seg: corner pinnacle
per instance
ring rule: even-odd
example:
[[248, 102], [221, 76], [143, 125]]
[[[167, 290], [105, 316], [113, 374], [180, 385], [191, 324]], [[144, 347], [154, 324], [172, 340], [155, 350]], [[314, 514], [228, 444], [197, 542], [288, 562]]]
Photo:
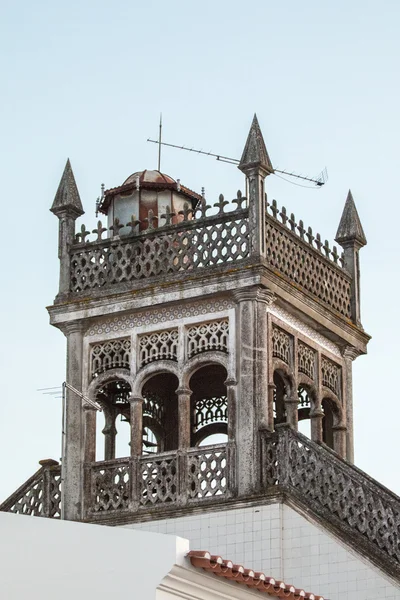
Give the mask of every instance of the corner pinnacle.
[[239, 169], [245, 172], [249, 168], [257, 167], [261, 168], [267, 172], [267, 175], [274, 172], [274, 170], [267, 151], [263, 137], [256, 114], [254, 116], [239, 166]]
[[365, 246], [367, 242], [355, 204], [351, 191], [349, 190], [340, 222], [336, 235], [335, 241], [342, 245], [347, 242], [356, 242], [360, 247]]
[[66, 165], [50, 211], [57, 215], [61, 211], [68, 209], [75, 213], [77, 217], [84, 213], [78, 189], [75, 180], [70, 161], [71, 160], [67, 159]]

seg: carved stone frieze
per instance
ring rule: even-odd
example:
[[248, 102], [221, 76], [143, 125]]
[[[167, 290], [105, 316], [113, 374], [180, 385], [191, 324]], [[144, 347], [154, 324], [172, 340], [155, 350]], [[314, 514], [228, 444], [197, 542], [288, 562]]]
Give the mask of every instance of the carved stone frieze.
[[86, 333], [87, 336], [91, 336], [113, 332], [125, 332], [135, 327], [154, 325], [174, 321], [184, 320], [182, 319], [225, 311], [234, 307], [234, 302], [228, 299], [217, 299], [213, 301], [201, 302], [196, 302], [186, 305], [163, 307], [130, 313], [107, 318], [100, 321], [90, 326]]
[[336, 356], [341, 357], [341, 353], [339, 347], [327, 338], [319, 333], [299, 319], [287, 311], [276, 304], [274, 304], [268, 308], [270, 313], [289, 325], [300, 333], [307, 337]]

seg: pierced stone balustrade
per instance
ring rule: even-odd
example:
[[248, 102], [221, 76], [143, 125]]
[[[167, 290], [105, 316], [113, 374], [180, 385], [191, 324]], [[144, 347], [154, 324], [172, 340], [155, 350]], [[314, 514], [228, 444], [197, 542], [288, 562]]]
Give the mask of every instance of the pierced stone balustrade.
[[262, 489], [268, 493], [281, 491], [305, 511], [322, 520], [325, 526], [330, 526], [336, 535], [343, 536], [346, 542], [352, 544], [357, 551], [377, 561], [385, 571], [398, 578], [400, 577], [400, 498], [356, 467], [342, 459], [325, 445], [313, 442], [303, 435], [287, 427], [281, 427], [279, 431], [273, 433], [265, 432], [261, 433], [262, 451]]
[[61, 466], [56, 461], [50, 460], [40, 461], [41, 468], [0, 505], [0, 511], [35, 516], [40, 516], [54, 518], [60, 518], [61, 514]]
[[233, 479], [230, 475], [233, 458], [233, 449], [228, 445], [223, 444], [192, 448], [186, 451], [168, 452], [143, 456], [136, 458], [124, 458], [92, 463], [85, 466], [87, 486], [86, 511], [88, 521], [106, 521], [118, 513], [122, 520], [129, 520], [129, 515], [160, 510], [166, 510], [206, 501], [217, 501], [232, 493], [233, 487]]

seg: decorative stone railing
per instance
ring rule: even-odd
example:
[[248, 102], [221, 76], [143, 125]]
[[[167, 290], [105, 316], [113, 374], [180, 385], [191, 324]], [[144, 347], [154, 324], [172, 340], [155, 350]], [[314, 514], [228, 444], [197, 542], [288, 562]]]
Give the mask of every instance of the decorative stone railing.
[[343, 268], [343, 258], [338, 254], [336, 246], [331, 250], [327, 240], [323, 243], [319, 234], [314, 235], [310, 227], [306, 230], [302, 221], [297, 224], [294, 215], [288, 217], [284, 206], [280, 212], [274, 200], [271, 205], [267, 204], [266, 215], [266, 257], [268, 265], [281, 276], [283, 275], [290, 283], [311, 294], [347, 318], [351, 318], [351, 277]]
[[0, 506], [0, 511], [36, 516], [56, 518], [60, 518], [61, 514], [61, 467], [56, 461], [50, 460], [40, 461], [41, 468], [31, 477], [7, 499]]
[[97, 241], [85, 242], [88, 233], [83, 225], [81, 232], [77, 234], [78, 242], [70, 248], [70, 293], [77, 293], [113, 285], [129, 283], [148, 278], [183, 272], [200, 268], [211, 267], [244, 259], [249, 256], [249, 232], [248, 209], [242, 208], [242, 204], [246, 199], [238, 194], [236, 210], [225, 212], [226, 202], [221, 194], [218, 204], [218, 214], [208, 216], [206, 212], [209, 207], [205, 206], [195, 213], [186, 207], [182, 214], [182, 222], [171, 225], [171, 214], [164, 215], [165, 224], [155, 228], [155, 218], [149, 210], [146, 230], [139, 232], [138, 227], [139, 222], [133, 219], [129, 224], [131, 231], [128, 235], [119, 235], [119, 229], [123, 226], [116, 220], [112, 229], [112, 237], [102, 240], [102, 235], [106, 230], [99, 221], [97, 231]]
[[[116, 286], [123, 290], [153, 278], [157, 279], [170, 275], [182, 274], [199, 269], [218, 267], [244, 261], [252, 262], [252, 226], [249, 219], [249, 210], [245, 205], [248, 201], [238, 191], [235, 210], [230, 210], [222, 194], [215, 206], [217, 214], [207, 214], [210, 207], [203, 204], [194, 212], [186, 205], [179, 215], [180, 223], [171, 224], [175, 216], [168, 211], [157, 219], [150, 210], [147, 218], [139, 222], [133, 215], [130, 222], [124, 225], [116, 219], [108, 231], [99, 220], [98, 226], [93, 232], [87, 231], [84, 224], [75, 237], [75, 242], [69, 249], [70, 268], [69, 294], [73, 296], [91, 293]], [[293, 214], [288, 216], [284, 207], [280, 210], [274, 200], [265, 206], [265, 264], [270, 270], [288, 283], [318, 300], [346, 318], [351, 318], [351, 276], [343, 267], [343, 256], [338, 253], [336, 246], [331, 249], [327, 240], [323, 241], [318, 233], [314, 235], [310, 226], [306, 229], [301, 219], [297, 225]], [[120, 229], [130, 232], [120, 236]], [[89, 241], [91, 233], [95, 235], [94, 241]]]
[[85, 468], [87, 485], [86, 490], [86, 510], [88, 519], [98, 518], [106, 520], [109, 515], [135, 513], [173, 505], [183, 506], [210, 499], [223, 498], [232, 491], [233, 483], [228, 464], [232, 462], [233, 453], [229, 445], [212, 445], [187, 450], [143, 456], [136, 459], [124, 458], [88, 464]]
[[262, 462], [262, 489], [266, 492], [279, 488], [315, 517], [323, 519], [324, 525], [328, 524], [336, 534], [341, 535], [360, 552], [371, 559], [380, 563], [383, 568], [397, 577], [400, 577], [400, 498], [360, 470], [339, 457], [327, 447], [313, 442], [301, 434], [283, 426], [279, 431], [274, 433], [262, 432], [261, 436]]

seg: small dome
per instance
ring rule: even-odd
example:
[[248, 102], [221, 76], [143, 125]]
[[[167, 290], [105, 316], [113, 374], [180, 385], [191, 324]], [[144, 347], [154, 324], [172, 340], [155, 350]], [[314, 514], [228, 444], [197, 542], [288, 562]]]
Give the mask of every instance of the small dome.
[[164, 174], [157, 170], [147, 170], [136, 172], [131, 175], [124, 181], [123, 185], [135, 183], [138, 177], [140, 184], [146, 183], [165, 184], [174, 184], [177, 182], [168, 175]]

